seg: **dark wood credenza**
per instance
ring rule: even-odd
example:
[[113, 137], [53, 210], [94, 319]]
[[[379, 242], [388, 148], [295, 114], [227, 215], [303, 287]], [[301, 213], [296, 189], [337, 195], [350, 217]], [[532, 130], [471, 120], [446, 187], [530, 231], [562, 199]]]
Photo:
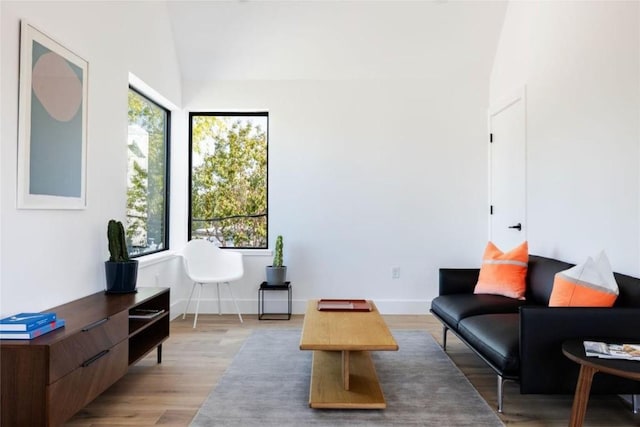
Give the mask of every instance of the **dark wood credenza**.
[[[162, 356], [162, 344], [169, 336], [169, 317], [170, 295], [169, 288], [149, 288], [139, 287], [137, 293], [123, 294], [107, 294], [100, 292], [44, 311], [51, 311], [66, 321], [66, 326], [32, 340], [0, 340], [1, 426], [59, 426], [126, 374], [128, 367], [156, 348], [159, 364]], [[129, 319], [129, 311], [135, 308], [142, 309], [163, 309], [163, 313], [151, 319]]]

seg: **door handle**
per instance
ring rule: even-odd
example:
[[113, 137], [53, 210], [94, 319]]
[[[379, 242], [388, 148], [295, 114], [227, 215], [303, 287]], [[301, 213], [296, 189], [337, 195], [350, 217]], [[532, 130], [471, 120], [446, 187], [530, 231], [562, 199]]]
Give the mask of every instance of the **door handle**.
[[521, 231], [522, 227], [521, 223], [517, 223], [516, 225], [508, 226], [509, 229], [518, 229], [516, 230]]

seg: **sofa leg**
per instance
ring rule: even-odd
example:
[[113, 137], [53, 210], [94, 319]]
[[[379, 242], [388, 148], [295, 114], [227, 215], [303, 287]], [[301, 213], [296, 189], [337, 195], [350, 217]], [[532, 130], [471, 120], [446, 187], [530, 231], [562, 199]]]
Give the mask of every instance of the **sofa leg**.
[[448, 327], [443, 325], [442, 336], [442, 346], [444, 351], [446, 351], [447, 337], [447, 335]]
[[503, 376], [498, 375], [497, 378], [498, 381], [497, 386], [497, 395], [498, 409], [498, 413], [503, 413], [503, 389], [504, 381], [502, 377]]
[[631, 395], [632, 411], [635, 414], [639, 414], [640, 412], [640, 395], [636, 394], [632, 394], [634, 395]]

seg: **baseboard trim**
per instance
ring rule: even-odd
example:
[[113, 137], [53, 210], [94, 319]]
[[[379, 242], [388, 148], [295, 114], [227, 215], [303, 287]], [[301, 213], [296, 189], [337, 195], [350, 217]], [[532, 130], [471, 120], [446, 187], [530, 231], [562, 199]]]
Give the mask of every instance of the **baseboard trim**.
[[[416, 315], [429, 314], [429, 309], [431, 305], [431, 300], [396, 300], [374, 299], [376, 305], [382, 314], [393, 315]], [[217, 300], [213, 298], [203, 298], [200, 302], [199, 314], [218, 314], [218, 309]], [[258, 314], [258, 303], [257, 299], [247, 300], [236, 300], [242, 314]], [[171, 304], [171, 319], [174, 319], [183, 313], [188, 299], [181, 299]], [[265, 311], [270, 312], [279, 312], [287, 310], [286, 301], [266, 301]], [[306, 311], [307, 299], [292, 299], [292, 314], [302, 314]], [[222, 298], [221, 303], [221, 310], [223, 314], [235, 314], [236, 310], [231, 299]], [[195, 313], [195, 302], [192, 301], [189, 308], [188, 313]]]

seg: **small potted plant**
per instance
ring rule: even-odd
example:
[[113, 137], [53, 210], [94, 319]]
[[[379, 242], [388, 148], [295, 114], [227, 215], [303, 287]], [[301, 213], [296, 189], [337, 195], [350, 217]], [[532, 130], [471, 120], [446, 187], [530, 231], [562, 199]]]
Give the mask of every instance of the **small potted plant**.
[[137, 292], [136, 288], [138, 265], [138, 261], [129, 259], [128, 250], [126, 244], [124, 228], [121, 222], [113, 219], [109, 221], [107, 234], [110, 259], [105, 262], [106, 284], [106, 293], [130, 293]]
[[280, 286], [284, 285], [286, 281], [286, 277], [287, 267], [283, 265], [283, 237], [279, 235], [276, 240], [273, 263], [272, 265], [266, 267], [266, 271], [267, 285], [274, 286]]

